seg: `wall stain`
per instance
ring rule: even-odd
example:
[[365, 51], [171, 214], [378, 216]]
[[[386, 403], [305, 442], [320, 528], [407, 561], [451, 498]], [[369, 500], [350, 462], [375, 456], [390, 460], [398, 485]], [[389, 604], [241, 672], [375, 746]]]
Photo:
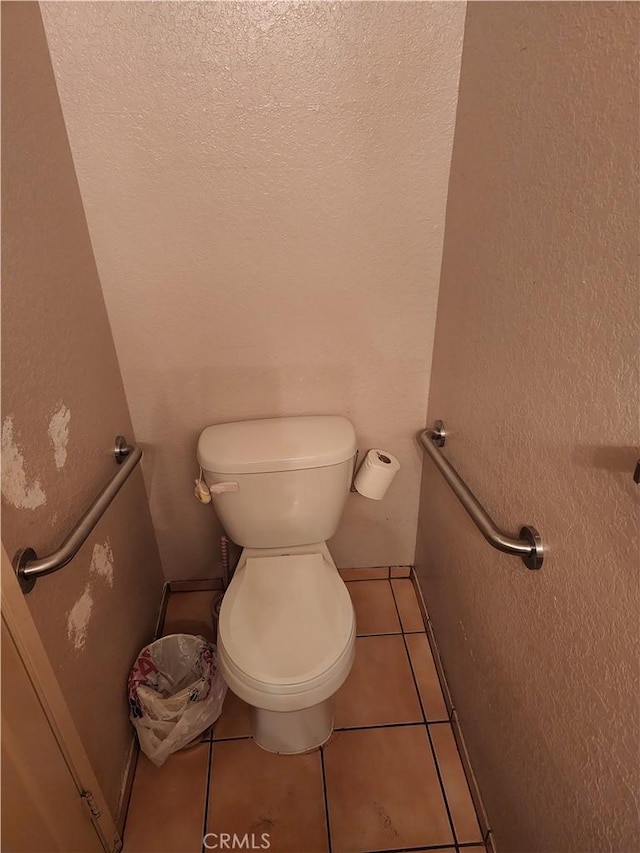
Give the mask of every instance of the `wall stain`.
[[98, 576], [105, 580], [113, 588], [113, 580], [114, 558], [109, 538], [107, 537], [103, 544], [94, 544], [89, 568], [90, 578], [81, 595], [67, 614], [67, 627], [68, 639], [73, 645], [76, 652], [82, 651], [86, 643], [93, 606], [92, 592], [93, 588], [93, 577]]
[[113, 587], [113, 576], [114, 560], [109, 538], [107, 538], [104, 543], [94, 545], [90, 566], [90, 571], [93, 575], [97, 574], [106, 580], [110, 587]]
[[83, 592], [68, 614], [67, 621], [68, 637], [70, 642], [72, 642], [76, 651], [81, 651], [84, 647], [87, 637], [89, 623], [93, 606], [93, 601], [91, 593], [91, 583], [89, 582], [85, 587]]
[[6, 501], [16, 508], [34, 510], [46, 503], [46, 495], [37, 479], [30, 485], [28, 484], [24, 458], [13, 438], [13, 416], [8, 416], [3, 421], [1, 442], [2, 454], [2, 494]]
[[67, 455], [67, 446], [69, 438], [69, 425], [71, 413], [67, 406], [60, 402], [59, 407], [50, 420], [48, 429], [48, 433], [54, 448], [54, 457], [56, 466], [58, 470], [62, 469], [66, 463]]
[[395, 827], [391, 818], [384, 807], [378, 802], [374, 802], [374, 808], [378, 816], [382, 830], [387, 837], [400, 838], [399, 834]]

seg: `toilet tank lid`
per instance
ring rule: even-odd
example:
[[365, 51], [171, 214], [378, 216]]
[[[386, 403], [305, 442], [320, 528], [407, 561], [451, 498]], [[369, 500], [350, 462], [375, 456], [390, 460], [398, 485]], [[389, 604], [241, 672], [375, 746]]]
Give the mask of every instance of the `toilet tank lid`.
[[222, 474], [261, 473], [324, 467], [341, 463], [353, 457], [356, 452], [356, 438], [353, 426], [348, 419], [340, 416], [303, 416], [266, 419], [212, 425], [204, 429], [200, 435], [197, 450], [198, 463], [205, 470]]

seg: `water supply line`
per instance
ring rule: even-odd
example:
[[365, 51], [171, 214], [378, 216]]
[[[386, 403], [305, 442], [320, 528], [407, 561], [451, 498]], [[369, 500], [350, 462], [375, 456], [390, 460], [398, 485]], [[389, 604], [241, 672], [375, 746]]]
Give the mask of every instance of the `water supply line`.
[[213, 607], [213, 611], [214, 625], [217, 626], [219, 619], [222, 601], [229, 584], [229, 558], [228, 547], [229, 541], [225, 534], [220, 537], [220, 548], [221, 558], [220, 563], [222, 571], [222, 593], [218, 598]]
[[220, 540], [221, 560], [222, 578], [223, 590], [226, 591], [229, 583], [229, 562], [228, 543], [229, 541], [226, 535], [222, 535]]

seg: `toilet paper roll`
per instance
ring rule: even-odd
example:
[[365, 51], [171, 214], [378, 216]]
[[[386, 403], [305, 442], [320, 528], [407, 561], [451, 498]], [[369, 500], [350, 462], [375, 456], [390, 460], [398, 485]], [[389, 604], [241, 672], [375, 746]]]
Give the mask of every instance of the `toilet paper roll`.
[[356, 490], [363, 496], [376, 500], [382, 500], [401, 465], [392, 454], [382, 450], [370, 449], [367, 454], [355, 477], [354, 484]]

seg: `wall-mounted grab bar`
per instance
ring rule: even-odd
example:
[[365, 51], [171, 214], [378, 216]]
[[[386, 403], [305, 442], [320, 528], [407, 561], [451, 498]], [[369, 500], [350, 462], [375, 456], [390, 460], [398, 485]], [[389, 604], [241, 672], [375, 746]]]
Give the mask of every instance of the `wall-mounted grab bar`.
[[140, 448], [128, 445], [124, 436], [116, 436], [114, 451], [115, 460], [121, 467], [103, 489], [81, 518], [76, 526], [58, 549], [46, 557], [38, 558], [36, 552], [31, 548], [20, 549], [14, 558], [13, 565], [22, 590], [25, 594], [31, 591], [39, 577], [56, 571], [71, 561], [96, 525], [124, 483], [142, 458], [142, 452]]
[[446, 436], [444, 424], [441, 420], [435, 422], [434, 427], [423, 431], [420, 435], [420, 441], [431, 458], [486, 540], [495, 548], [503, 552], [520, 556], [528, 569], [540, 569], [543, 563], [544, 548], [541, 537], [537, 530], [531, 526], [522, 527], [518, 538], [509, 535], [498, 529], [491, 518], [451, 464], [442, 454], [440, 450], [445, 444]]

